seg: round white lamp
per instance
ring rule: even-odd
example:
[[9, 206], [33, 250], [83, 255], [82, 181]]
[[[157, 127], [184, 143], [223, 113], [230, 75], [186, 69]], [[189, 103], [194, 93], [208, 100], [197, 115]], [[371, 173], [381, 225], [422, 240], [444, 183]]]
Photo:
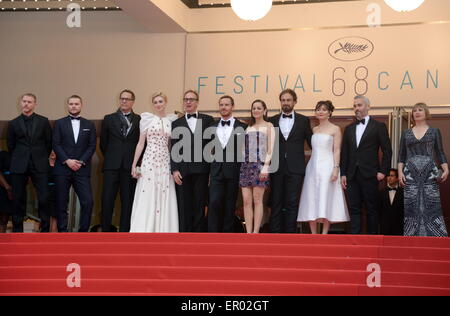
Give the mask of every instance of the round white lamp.
[[231, 5], [233, 10], [238, 17], [244, 20], [249, 21], [253, 21], [260, 20], [268, 14], [272, 7], [272, 0], [231, 0]]
[[396, 11], [401, 12], [405, 12], [412, 11], [416, 9], [422, 5], [425, 0], [384, 0], [386, 4]]

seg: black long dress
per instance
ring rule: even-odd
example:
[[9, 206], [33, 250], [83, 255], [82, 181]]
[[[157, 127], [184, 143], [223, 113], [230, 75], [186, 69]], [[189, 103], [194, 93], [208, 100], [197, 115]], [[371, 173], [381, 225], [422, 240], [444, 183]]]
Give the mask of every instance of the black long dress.
[[405, 204], [405, 213], [404, 232], [405, 236], [447, 237], [448, 235], [442, 210], [439, 186], [437, 179], [439, 176], [439, 169], [436, 163], [436, 158], [440, 164], [448, 163], [443, 149], [442, 138], [439, 129], [429, 128], [422, 139], [417, 139], [411, 128], [403, 132], [400, 148], [400, 158], [399, 162], [405, 164], [404, 172], [406, 179], [406, 185], [404, 194]]

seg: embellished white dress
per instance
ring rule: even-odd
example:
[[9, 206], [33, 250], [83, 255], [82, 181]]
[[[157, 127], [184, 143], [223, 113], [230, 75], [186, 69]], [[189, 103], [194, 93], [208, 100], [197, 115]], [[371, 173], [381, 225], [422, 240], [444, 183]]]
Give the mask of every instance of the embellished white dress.
[[175, 114], [162, 118], [150, 113], [144, 113], [141, 115], [140, 130], [141, 134], [146, 134], [147, 146], [143, 158], [141, 168], [141, 177], [138, 179], [134, 201], [131, 220], [131, 233], [174, 233], [179, 232], [178, 210], [176, 197], [175, 184], [171, 173], [170, 162], [170, 151], [169, 147], [171, 132], [171, 122], [178, 118]]
[[321, 222], [325, 219], [332, 223], [338, 223], [350, 221], [349, 213], [339, 176], [337, 181], [331, 183], [331, 178], [333, 173], [335, 164], [333, 151], [334, 145], [334, 136], [327, 134], [317, 134], [312, 135], [312, 155], [307, 167], [304, 182], [297, 222], [304, 222], [317, 221]]

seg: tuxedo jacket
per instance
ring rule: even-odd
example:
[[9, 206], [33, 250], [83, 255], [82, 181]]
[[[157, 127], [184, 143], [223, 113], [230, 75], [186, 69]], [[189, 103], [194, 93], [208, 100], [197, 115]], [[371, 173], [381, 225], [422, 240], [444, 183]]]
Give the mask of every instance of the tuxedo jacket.
[[[343, 138], [343, 142], [341, 156], [341, 176], [347, 176], [348, 180], [353, 180], [358, 169], [363, 177], [367, 179], [376, 177], [378, 172], [388, 176], [391, 165], [392, 155], [392, 150], [390, 138], [385, 124], [377, 121], [371, 117], [362, 137], [359, 147], [357, 145], [357, 140], [356, 131], [357, 123], [355, 122], [348, 126], [345, 130]], [[380, 165], [379, 154], [380, 148], [383, 153], [382, 161]]]
[[110, 170], [118, 170], [122, 169], [130, 171], [133, 163], [136, 147], [139, 141], [140, 135], [140, 123], [141, 117], [138, 115], [133, 113], [131, 122], [132, 126], [126, 137], [122, 134], [120, 113], [115, 113], [105, 116], [102, 125], [100, 140], [100, 148], [104, 157], [103, 171]]
[[[275, 175], [286, 171], [291, 174], [305, 175], [306, 166], [305, 155], [305, 140], [311, 148], [311, 139], [313, 134], [310, 121], [308, 117], [295, 113], [295, 121], [287, 140], [284, 137], [280, 130], [277, 136], [279, 147], [279, 168]], [[281, 114], [279, 114], [269, 119], [276, 129], [280, 127], [280, 120]]]
[[[210, 140], [204, 137], [205, 130], [213, 124], [214, 120], [212, 116], [199, 113], [197, 120], [196, 128], [194, 134], [190, 129], [185, 115], [182, 117], [172, 122], [172, 134], [171, 143], [172, 147], [171, 160], [171, 168], [172, 172], [179, 171], [182, 176], [194, 174], [209, 174], [210, 170], [209, 163], [206, 162], [203, 156], [203, 151]], [[184, 154], [184, 148], [178, 143], [182, 141], [187, 141], [187, 145], [183, 145], [189, 147], [191, 152], [189, 159], [178, 159]], [[198, 151], [197, 156], [201, 154], [201, 159], [195, 159], [196, 150]], [[180, 157], [174, 157], [174, 146], [175, 148], [176, 156], [181, 155]], [[183, 139], [186, 137], [191, 139]], [[199, 151], [201, 147], [202, 152]]]
[[49, 120], [45, 117], [35, 114], [34, 115], [32, 126], [32, 133], [31, 137], [27, 137], [27, 133], [25, 121], [22, 115], [11, 121], [8, 126], [7, 139], [7, 146], [11, 156], [11, 173], [16, 174], [22, 174], [26, 172], [28, 168], [30, 160], [32, 161], [37, 172], [42, 173], [47, 173], [49, 170], [49, 158], [52, 148], [52, 132]]
[[[247, 129], [247, 125], [236, 119], [235, 120], [232, 133], [225, 148], [223, 148], [217, 135], [216, 129], [217, 129], [221, 121], [214, 122], [211, 126], [215, 129], [211, 139], [214, 141], [215, 145], [214, 149], [222, 149], [222, 157], [221, 161], [213, 160], [210, 167], [210, 173], [211, 177], [218, 177], [222, 175], [227, 179], [239, 179], [241, 163], [243, 160], [243, 149], [240, 145], [244, 146], [245, 142], [245, 130]], [[234, 154], [228, 160], [227, 151]], [[213, 149], [212, 153], [216, 154]]]
[[391, 204], [388, 188], [380, 191], [379, 202], [380, 210], [381, 226], [382, 234], [389, 235], [403, 235], [404, 215], [404, 189], [399, 187], [396, 193], [393, 203]]
[[80, 127], [78, 139], [76, 143], [70, 116], [66, 117], [55, 122], [53, 137], [53, 149], [56, 154], [56, 160], [53, 174], [57, 176], [70, 175], [74, 172], [64, 163], [68, 158], [85, 162], [81, 169], [77, 171], [78, 175], [89, 177], [91, 176], [91, 160], [96, 150], [96, 129], [93, 123], [83, 118], [80, 119]]

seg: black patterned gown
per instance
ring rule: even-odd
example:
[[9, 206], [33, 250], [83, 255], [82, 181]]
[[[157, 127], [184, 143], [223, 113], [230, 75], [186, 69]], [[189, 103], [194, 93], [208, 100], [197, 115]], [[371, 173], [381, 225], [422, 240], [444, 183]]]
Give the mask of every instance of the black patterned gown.
[[404, 228], [405, 236], [416, 236], [447, 237], [448, 235], [443, 215], [441, 203], [439, 185], [437, 181], [439, 174], [439, 169], [436, 163], [436, 158], [440, 164], [448, 163], [443, 149], [442, 138], [439, 129], [429, 128], [422, 139], [417, 139], [412, 130], [408, 129], [403, 133], [400, 148], [400, 158], [399, 162], [405, 164], [404, 174], [406, 178], [405, 197], [405, 213]]

